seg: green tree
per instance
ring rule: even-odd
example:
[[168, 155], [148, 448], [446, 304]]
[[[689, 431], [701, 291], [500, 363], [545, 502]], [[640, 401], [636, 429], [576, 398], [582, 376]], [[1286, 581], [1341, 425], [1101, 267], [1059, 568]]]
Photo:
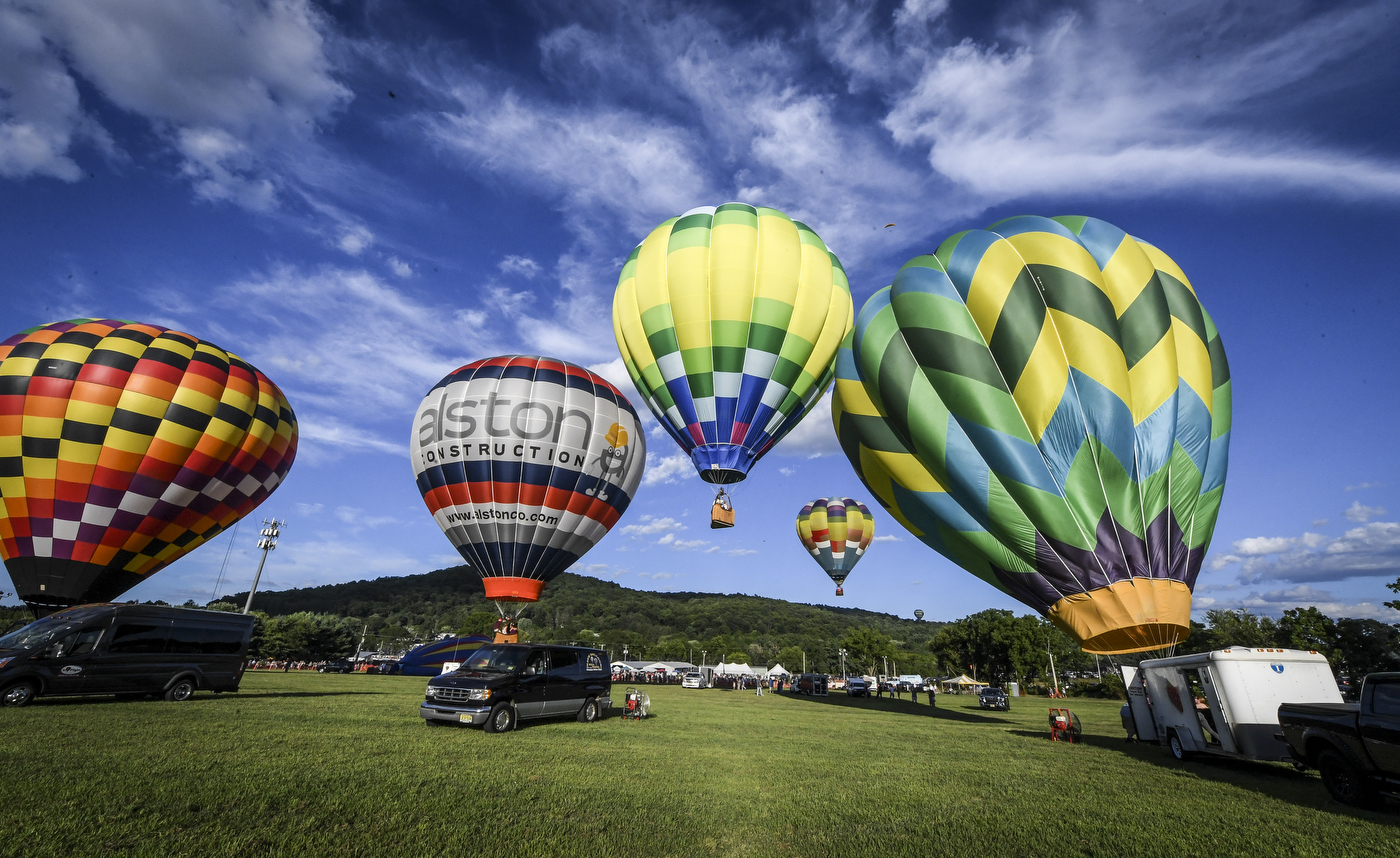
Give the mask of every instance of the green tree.
[[1278, 621], [1274, 643], [1281, 647], [1304, 650], [1314, 650], [1324, 655], [1330, 660], [1334, 658], [1337, 642], [1337, 629], [1334, 621], [1314, 606], [1285, 610], [1282, 618]]
[[726, 662], [731, 663], [737, 663], [750, 664], [750, 657], [747, 653], [740, 651], [735, 651], [725, 657]]
[[841, 639], [840, 647], [847, 650], [847, 665], [849, 670], [856, 666], [863, 670], [868, 666], [870, 674], [879, 674], [883, 672], [882, 659], [895, 655], [895, 650], [890, 636], [869, 628], [851, 628]]
[[477, 609], [467, 613], [457, 625], [456, 632], [457, 636], [482, 635], [488, 635], [492, 633], [495, 622], [499, 615], [494, 612], [483, 609]]
[[[777, 656], [777, 662], [790, 671], [794, 673], [801, 671], [803, 663], [803, 652], [800, 647], [792, 646], [787, 646], [780, 649]], [[855, 669], [855, 665], [848, 660], [848, 669]]]
[[[1387, 588], [1400, 595], [1400, 577], [1394, 582], [1386, 585]], [[1400, 611], [1400, 599], [1392, 601], [1388, 601], [1384, 603], [1385, 606], [1394, 610]]]
[[1209, 649], [1214, 650], [1235, 646], [1254, 647], [1268, 647], [1274, 645], [1278, 627], [1271, 618], [1258, 616], [1245, 609], [1236, 611], [1226, 610], [1212, 610], [1207, 612], [1206, 617], [1209, 630]]
[[1373, 619], [1344, 618], [1336, 622], [1338, 669], [1356, 688], [1367, 673], [1400, 669], [1400, 629]]

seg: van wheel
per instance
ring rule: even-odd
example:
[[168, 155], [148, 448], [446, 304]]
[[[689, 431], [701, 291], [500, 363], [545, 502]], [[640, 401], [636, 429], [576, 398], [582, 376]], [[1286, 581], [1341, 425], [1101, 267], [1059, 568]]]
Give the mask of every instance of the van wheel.
[[593, 723], [599, 718], [599, 705], [596, 697], [588, 697], [584, 702], [578, 714], [577, 719], [580, 723]]
[[37, 695], [37, 690], [32, 682], [19, 682], [7, 687], [0, 696], [0, 705], [11, 707], [22, 707], [28, 705]]
[[1179, 761], [1185, 761], [1190, 758], [1190, 753], [1186, 751], [1177, 734], [1173, 732], [1169, 734], [1169, 748], [1170, 752], [1175, 759]]
[[1341, 754], [1333, 750], [1325, 750], [1318, 755], [1317, 762], [1322, 781], [1329, 794], [1339, 802], [1361, 808], [1373, 809], [1379, 806], [1380, 799], [1369, 779]]
[[181, 702], [191, 698], [195, 690], [195, 684], [194, 680], [187, 677], [179, 680], [166, 691], [164, 697], [166, 701], [175, 702]]
[[512, 730], [515, 725], [515, 711], [510, 704], [503, 702], [494, 705], [484, 725], [485, 733], [502, 733]]

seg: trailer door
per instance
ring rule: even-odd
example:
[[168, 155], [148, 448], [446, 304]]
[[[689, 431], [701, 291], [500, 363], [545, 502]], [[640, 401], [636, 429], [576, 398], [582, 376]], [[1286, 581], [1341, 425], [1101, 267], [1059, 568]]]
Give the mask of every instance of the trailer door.
[[1228, 710], [1223, 696], [1218, 687], [1213, 666], [1204, 664], [1199, 670], [1199, 675], [1207, 705], [1215, 728], [1215, 733], [1221, 745], [1221, 749], [1229, 753], [1239, 753], [1233, 730], [1233, 720]]
[[1127, 694], [1130, 709], [1139, 740], [1146, 742], [1154, 742], [1158, 740], [1149, 700], [1147, 696], [1144, 676], [1136, 666], [1120, 666]]

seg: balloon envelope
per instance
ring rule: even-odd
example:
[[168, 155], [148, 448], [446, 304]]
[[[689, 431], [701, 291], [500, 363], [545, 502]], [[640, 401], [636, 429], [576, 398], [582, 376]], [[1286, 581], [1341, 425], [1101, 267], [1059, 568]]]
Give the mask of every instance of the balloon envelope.
[[1181, 269], [1161, 251], [1102, 221], [1081, 217], [1015, 217], [987, 229], [954, 234], [931, 255], [916, 257], [866, 303], [839, 358], [832, 414], [843, 449], [866, 484], [901, 524], [944, 556], [1042, 613], [1094, 652], [1130, 652], [1171, 646], [1189, 635], [1191, 593], [1214, 528], [1225, 481], [1231, 416], [1229, 371], [1219, 334]]
[[819, 565], [840, 588], [873, 539], [874, 524], [869, 509], [863, 504], [850, 498], [834, 496], [829, 498], [820, 498], [804, 506], [798, 514], [796, 526], [799, 539]]
[[483, 578], [487, 597], [499, 601], [537, 601], [544, 584], [566, 569], [606, 534], [628, 507], [642, 476], [646, 454], [644, 434], [631, 404], [609, 381], [577, 365], [545, 357], [510, 355], [475, 361], [444, 377], [421, 402], [409, 448], [418, 487], [435, 520], [465, 560]]
[[86, 602], [111, 600], [226, 529], [257, 506], [282, 482], [296, 457], [297, 425], [292, 409], [276, 384], [240, 358], [194, 336], [158, 326], [117, 320], [78, 319], [29, 329], [0, 343], [0, 547], [18, 594], [38, 613]]
[[630, 377], [665, 430], [689, 455], [703, 480], [723, 485], [743, 480], [754, 463], [802, 419], [831, 382], [833, 357], [854, 316], [848, 281], [836, 257], [810, 228], [773, 209], [730, 202], [721, 206], [697, 208], [662, 223], [632, 253], [621, 272], [613, 304], [614, 333]]

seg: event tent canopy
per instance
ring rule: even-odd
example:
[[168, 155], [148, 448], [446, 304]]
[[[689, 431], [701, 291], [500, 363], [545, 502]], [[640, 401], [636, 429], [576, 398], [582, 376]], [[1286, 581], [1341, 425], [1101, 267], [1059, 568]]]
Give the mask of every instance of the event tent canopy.
[[731, 676], [751, 676], [758, 675], [756, 671], [749, 665], [741, 663], [724, 663], [722, 662], [715, 666], [715, 673], [720, 675]]
[[780, 663], [767, 670], [767, 674], [769, 677], [791, 675], [789, 671], [784, 668]]

